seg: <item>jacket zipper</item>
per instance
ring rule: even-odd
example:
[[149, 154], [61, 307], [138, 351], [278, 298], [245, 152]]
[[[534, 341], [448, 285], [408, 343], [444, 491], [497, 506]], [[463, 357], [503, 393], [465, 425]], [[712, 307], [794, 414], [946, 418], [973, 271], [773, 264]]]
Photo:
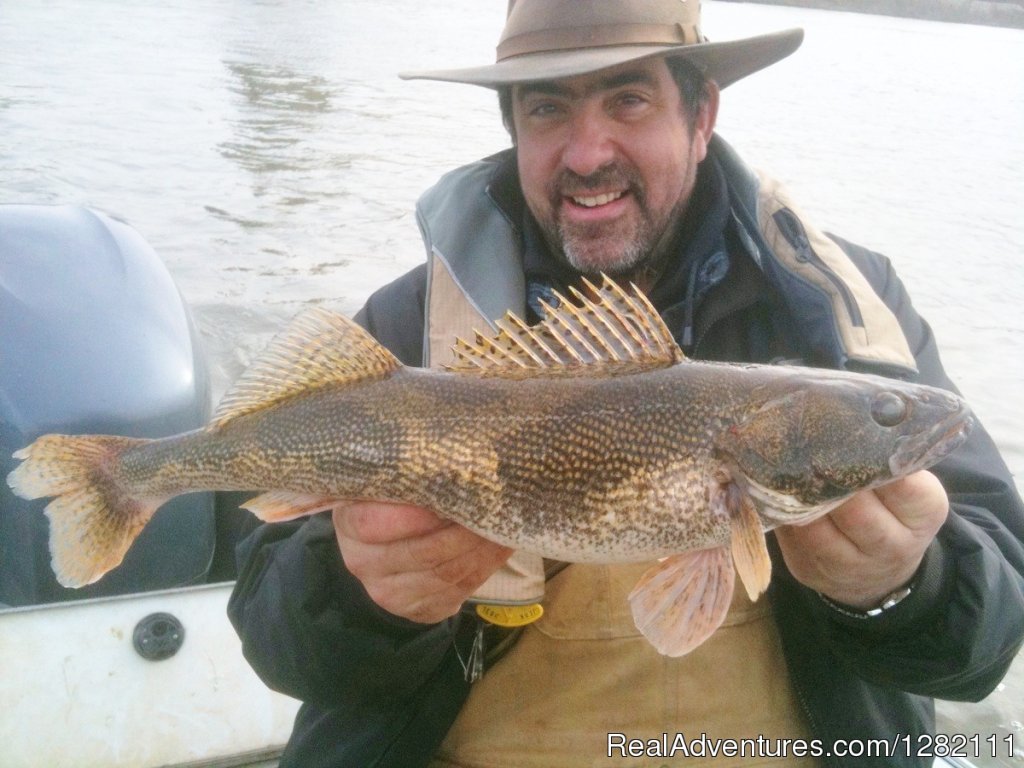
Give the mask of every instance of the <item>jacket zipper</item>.
[[[807, 724], [810, 731], [812, 740], [819, 740], [819, 731], [816, 726], [815, 719], [805, 696], [802, 686], [791, 675], [790, 679], [800, 707], [804, 715]], [[820, 744], [826, 752], [816, 758], [822, 766], [838, 766], [841, 764], [824, 743]]]
[[792, 211], [787, 208], [782, 208], [772, 215], [781, 233], [794, 249], [799, 261], [811, 265], [829, 281], [839, 294], [846, 308], [852, 323], [856, 326], [863, 327], [863, 317], [849, 289], [842, 279], [814, 252], [802, 224]]

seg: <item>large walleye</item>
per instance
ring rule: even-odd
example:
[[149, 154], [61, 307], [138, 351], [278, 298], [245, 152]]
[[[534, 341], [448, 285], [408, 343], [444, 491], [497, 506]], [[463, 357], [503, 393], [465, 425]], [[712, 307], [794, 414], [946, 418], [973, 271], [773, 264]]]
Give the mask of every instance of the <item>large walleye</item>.
[[767, 587], [771, 572], [763, 531], [820, 517], [854, 494], [934, 464], [961, 443], [973, 421], [965, 404], [950, 392], [876, 377], [794, 367], [700, 363], [687, 360], [647, 299], [608, 280], [547, 311], [546, 320], [531, 329], [510, 313], [500, 322], [497, 336], [455, 343], [455, 362], [446, 372], [406, 368], [353, 321], [321, 309], [302, 315], [237, 382], [207, 428], [155, 441], [106, 436], [46, 435], [14, 455], [22, 462], [7, 479], [22, 498], [54, 497], [47, 507], [53, 570], [66, 587], [92, 583], [117, 564], [157, 508], [176, 495], [195, 490], [265, 490], [246, 506], [262, 520], [279, 521], [328, 509], [343, 500], [370, 499], [406, 502], [430, 508], [494, 541], [551, 558], [579, 562], [621, 562], [665, 558], [643, 576], [629, 598], [637, 625], [661, 653], [680, 656], [703, 642], [721, 623], [731, 600], [735, 569], [753, 599]]

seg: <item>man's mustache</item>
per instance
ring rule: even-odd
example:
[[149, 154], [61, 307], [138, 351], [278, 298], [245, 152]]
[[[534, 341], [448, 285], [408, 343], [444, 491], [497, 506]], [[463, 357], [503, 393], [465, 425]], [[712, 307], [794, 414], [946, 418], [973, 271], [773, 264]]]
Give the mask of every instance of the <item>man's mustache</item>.
[[616, 163], [603, 166], [592, 173], [584, 176], [568, 169], [561, 171], [555, 179], [553, 186], [555, 196], [560, 197], [577, 195], [597, 190], [618, 189], [626, 189], [641, 197], [643, 189], [642, 181], [637, 173]]

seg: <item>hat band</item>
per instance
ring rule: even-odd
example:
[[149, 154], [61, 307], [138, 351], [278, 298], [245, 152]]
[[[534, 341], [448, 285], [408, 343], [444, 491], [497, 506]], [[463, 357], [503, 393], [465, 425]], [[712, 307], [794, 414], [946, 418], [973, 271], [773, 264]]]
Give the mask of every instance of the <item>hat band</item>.
[[497, 62], [521, 55], [553, 51], [621, 45], [690, 45], [706, 42], [697, 25], [676, 24], [623, 24], [584, 26], [555, 29], [544, 29], [520, 34], [501, 41], [497, 48]]

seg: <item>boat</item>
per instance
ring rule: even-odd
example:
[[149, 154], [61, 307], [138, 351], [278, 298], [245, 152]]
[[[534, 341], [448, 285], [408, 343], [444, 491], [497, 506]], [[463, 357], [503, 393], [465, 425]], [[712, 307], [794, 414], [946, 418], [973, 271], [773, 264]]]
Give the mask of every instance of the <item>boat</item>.
[[[0, 482], [0, 740], [5, 768], [208, 766], [273, 766], [289, 735], [298, 702], [267, 689], [244, 661], [240, 642], [225, 614], [233, 573], [232, 549], [246, 529], [213, 494], [191, 494], [161, 508], [120, 567], [95, 584], [74, 591], [60, 586], [50, 570], [44, 500], [30, 502], [17, 498]], [[194, 321], [163, 262], [134, 228], [106, 214], [78, 206], [0, 205], [0, 478], [16, 464], [11, 454], [44, 432], [103, 433], [156, 437], [199, 427], [210, 415], [209, 377]]]

